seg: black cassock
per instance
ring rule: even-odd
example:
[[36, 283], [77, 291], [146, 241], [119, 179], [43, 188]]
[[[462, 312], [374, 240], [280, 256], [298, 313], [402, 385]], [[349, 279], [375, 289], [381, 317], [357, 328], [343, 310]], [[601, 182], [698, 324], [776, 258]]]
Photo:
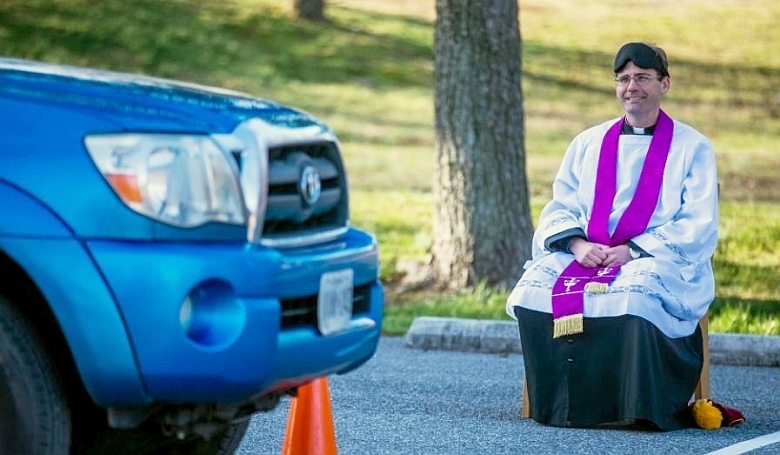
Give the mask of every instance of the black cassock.
[[698, 382], [703, 362], [702, 330], [697, 326], [693, 335], [675, 339], [667, 337], [651, 323], [644, 319], [633, 315], [584, 319], [584, 333], [554, 338], [552, 314], [515, 307], [522, 347], [530, 405], [530, 417], [541, 424], [565, 427], [589, 427], [601, 424], [633, 422], [652, 423], [651, 427], [666, 431], [695, 426], [687, 406]]

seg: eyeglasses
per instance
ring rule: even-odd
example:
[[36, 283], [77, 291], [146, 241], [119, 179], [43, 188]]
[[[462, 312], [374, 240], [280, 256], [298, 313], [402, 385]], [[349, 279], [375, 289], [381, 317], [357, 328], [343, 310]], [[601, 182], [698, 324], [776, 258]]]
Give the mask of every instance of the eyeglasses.
[[614, 80], [618, 86], [624, 86], [629, 84], [631, 80], [634, 80], [638, 85], [643, 86], [647, 84], [652, 80], [659, 80], [663, 79], [663, 76], [656, 76], [644, 73], [640, 73], [632, 76], [630, 75], [624, 75], [616, 76]]

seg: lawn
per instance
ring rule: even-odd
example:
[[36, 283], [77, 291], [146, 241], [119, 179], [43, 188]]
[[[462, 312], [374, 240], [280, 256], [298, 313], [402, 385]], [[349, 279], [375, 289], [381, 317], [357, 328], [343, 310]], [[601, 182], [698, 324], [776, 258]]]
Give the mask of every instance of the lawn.
[[[240, 90], [287, 103], [317, 115], [334, 127], [342, 142], [352, 189], [352, 223], [377, 234], [382, 254], [382, 277], [387, 285], [386, 333], [403, 333], [416, 315], [440, 315], [503, 319], [506, 292], [482, 286], [444, 294], [430, 289], [401, 291], [405, 275], [426, 262], [431, 242], [433, 203], [431, 191], [435, 163], [432, 56], [435, 4], [433, 0], [327, 0], [326, 23], [297, 22], [290, 13], [292, 0], [29, 0], [0, 3], [0, 51], [2, 55], [152, 74]], [[630, 2], [614, 0], [520, 0], [520, 18], [523, 47], [523, 88], [528, 177], [535, 214], [550, 195], [550, 182], [569, 140], [583, 128], [620, 114], [611, 79], [611, 63], [615, 50], [626, 41], [648, 40], [668, 50], [673, 84], [663, 106], [672, 116], [693, 125], [712, 139], [718, 155], [721, 186], [720, 246], [714, 260], [718, 291], [711, 313], [711, 331], [779, 335], [780, 211], [776, 209], [780, 196], [780, 53], [775, 51], [780, 41], [780, 3], [773, 0], [638, 0]]]

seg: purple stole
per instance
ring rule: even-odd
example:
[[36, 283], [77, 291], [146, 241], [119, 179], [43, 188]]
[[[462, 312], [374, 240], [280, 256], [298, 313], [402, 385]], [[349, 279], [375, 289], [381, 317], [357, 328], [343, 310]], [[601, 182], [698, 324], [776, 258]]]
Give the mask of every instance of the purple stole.
[[[624, 117], [607, 130], [602, 142], [597, 170], [593, 208], [587, 228], [588, 240], [610, 246], [620, 245], [645, 231], [658, 203], [664, 170], [671, 143], [674, 127], [672, 119], [661, 110], [642, 169], [636, 191], [626, 210], [619, 220], [612, 235], [609, 234], [609, 217], [616, 196], [618, 143]], [[605, 292], [620, 270], [620, 266], [586, 268], [573, 259], [554, 284], [552, 292], [552, 309], [554, 324], [554, 338], [583, 332], [583, 306], [584, 292], [597, 293]]]

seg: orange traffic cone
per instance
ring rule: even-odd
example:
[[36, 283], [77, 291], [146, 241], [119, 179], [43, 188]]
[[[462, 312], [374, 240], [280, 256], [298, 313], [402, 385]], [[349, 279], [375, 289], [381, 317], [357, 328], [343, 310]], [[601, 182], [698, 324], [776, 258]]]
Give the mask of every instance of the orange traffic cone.
[[298, 388], [297, 396], [291, 399], [288, 419], [282, 451], [282, 455], [337, 455], [337, 450], [334, 427], [327, 381], [327, 377], [321, 377]]

